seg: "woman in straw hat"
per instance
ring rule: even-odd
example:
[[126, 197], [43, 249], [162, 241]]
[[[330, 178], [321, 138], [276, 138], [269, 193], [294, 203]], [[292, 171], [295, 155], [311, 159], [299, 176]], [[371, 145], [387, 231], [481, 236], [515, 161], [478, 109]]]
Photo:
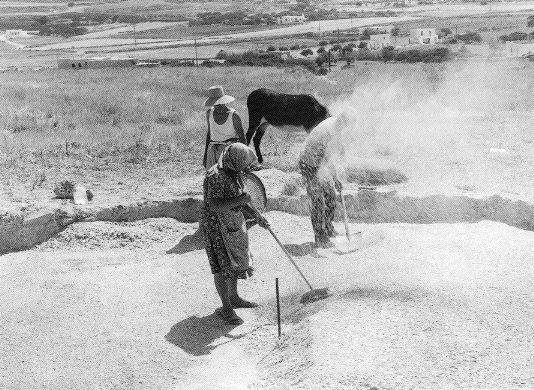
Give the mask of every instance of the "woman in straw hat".
[[[240, 142], [246, 144], [245, 134], [240, 117], [234, 109], [228, 107], [227, 105], [236, 99], [232, 96], [226, 95], [222, 86], [212, 86], [207, 90], [208, 96], [204, 103], [204, 107], [209, 107], [206, 112], [206, 116], [208, 128], [203, 159], [203, 164], [207, 171], [219, 162], [219, 158], [224, 150], [228, 145], [236, 142]], [[203, 244], [203, 233], [201, 227], [191, 236], [192, 244], [196, 249], [201, 249]], [[247, 214], [247, 223], [249, 228], [255, 224], [253, 216]]]
[[208, 97], [204, 104], [208, 108], [206, 115], [208, 128], [203, 163], [204, 167], [208, 169], [217, 163], [220, 155], [227, 145], [236, 142], [240, 142], [246, 144], [245, 134], [240, 117], [234, 109], [228, 107], [227, 105], [236, 99], [232, 96], [226, 95], [222, 86], [213, 86], [208, 89]]
[[243, 299], [238, 295], [237, 286], [237, 279], [245, 279], [253, 274], [250, 264], [250, 257], [248, 236], [243, 212], [247, 211], [252, 214], [259, 225], [265, 228], [269, 226], [265, 218], [248, 205], [251, 201], [250, 195], [244, 191], [244, 172], [257, 162], [257, 157], [252, 149], [242, 143], [234, 143], [227, 146], [223, 151], [218, 163], [207, 170], [203, 184], [204, 202], [201, 210], [200, 227], [203, 232], [205, 248], [208, 257], [216, 288], [223, 306], [215, 311], [228, 324], [238, 325], [242, 323], [242, 319], [235, 313], [234, 308], [254, 308], [256, 304]]

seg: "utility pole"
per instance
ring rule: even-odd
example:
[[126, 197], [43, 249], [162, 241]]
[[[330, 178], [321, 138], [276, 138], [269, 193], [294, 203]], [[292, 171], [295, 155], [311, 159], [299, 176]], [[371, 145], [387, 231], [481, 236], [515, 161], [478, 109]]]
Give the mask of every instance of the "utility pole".
[[136, 40], [136, 26], [134, 22], [133, 27], [134, 42], [134, 46], [135, 48], [137, 43]]
[[197, 41], [195, 38], [194, 42], [195, 52], [195, 65], [198, 66], [198, 56], [197, 45]]
[[331, 49], [329, 49], [328, 52], [328, 63], [329, 73], [331, 70]]

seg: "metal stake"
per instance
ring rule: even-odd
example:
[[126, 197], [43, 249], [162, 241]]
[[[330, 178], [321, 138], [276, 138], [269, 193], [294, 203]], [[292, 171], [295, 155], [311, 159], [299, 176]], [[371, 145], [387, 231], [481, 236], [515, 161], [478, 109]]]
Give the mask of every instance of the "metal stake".
[[279, 339], [281, 336], [281, 322], [280, 307], [279, 288], [279, 279], [275, 277], [276, 302], [277, 304], [277, 314], [278, 334]]

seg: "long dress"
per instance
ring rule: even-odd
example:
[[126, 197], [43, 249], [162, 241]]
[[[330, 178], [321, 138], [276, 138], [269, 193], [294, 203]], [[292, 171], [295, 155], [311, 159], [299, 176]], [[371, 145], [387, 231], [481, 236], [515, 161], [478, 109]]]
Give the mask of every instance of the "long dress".
[[204, 242], [211, 269], [212, 274], [222, 273], [225, 277], [243, 279], [247, 278], [247, 271], [252, 269], [250, 265], [249, 243], [245, 220], [241, 206], [225, 211], [217, 211], [211, 210], [208, 204], [209, 199], [218, 199], [222, 200], [239, 196], [244, 191], [234, 174], [215, 166], [208, 171], [204, 180], [204, 203], [201, 211], [200, 226], [204, 234]]

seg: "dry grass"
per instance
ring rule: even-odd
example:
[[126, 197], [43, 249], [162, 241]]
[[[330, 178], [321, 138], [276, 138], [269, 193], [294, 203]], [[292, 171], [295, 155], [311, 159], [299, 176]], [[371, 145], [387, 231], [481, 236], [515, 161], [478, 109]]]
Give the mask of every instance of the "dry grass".
[[[226, 91], [236, 97], [235, 106], [247, 126], [246, 96], [260, 86], [290, 93], [311, 93], [328, 105], [349, 97], [355, 88], [363, 94], [354, 98], [363, 118], [355, 134], [353, 156], [358, 159], [370, 157], [389, 161], [413, 182], [414, 176], [432, 179], [441, 173], [440, 180], [458, 185], [464, 182], [481, 189], [490, 180], [512, 188], [514, 183], [496, 176], [501, 168], [508, 176], [519, 175], [524, 183], [532, 178], [532, 170], [527, 167], [532, 161], [534, 142], [528, 123], [533, 121], [534, 96], [529, 92], [532, 86], [532, 70], [528, 62], [523, 64], [495, 65], [496, 70], [488, 71], [482, 84], [468, 74], [453, 79], [453, 85], [447, 88], [447, 79], [464, 65], [359, 63], [349, 70], [337, 70], [326, 76], [315, 76], [304, 70], [267, 68], [181, 68], [119, 69], [74, 71], [48, 70], [37, 72], [12, 72], [0, 74], [0, 167], [3, 173], [0, 182], [9, 199], [22, 198], [24, 193], [49, 188], [59, 179], [82, 180], [91, 185], [111, 189], [122, 185], [133, 189], [165, 187], [171, 181], [176, 186], [174, 179], [202, 174], [201, 160], [206, 130], [203, 103], [206, 87], [217, 84], [224, 85]], [[305, 134], [269, 129], [261, 146], [267, 164], [287, 172], [295, 170], [299, 152]], [[438, 98], [447, 100], [447, 111], [459, 105], [466, 120], [458, 122], [440, 114], [434, 106], [414, 122], [419, 105], [444, 88], [449, 94]], [[372, 166], [357, 181], [363, 183], [399, 182], [403, 180], [399, 173], [380, 168], [377, 174]], [[486, 152], [491, 147], [509, 148], [518, 156], [512, 164], [500, 162]], [[461, 138], [450, 137], [442, 120], [462, 126]], [[441, 133], [432, 134], [432, 128], [418, 133], [410, 127], [412, 125], [440, 125]], [[392, 81], [403, 98], [393, 103], [386, 93]], [[482, 85], [492, 93], [483, 95], [476, 89]], [[482, 170], [485, 165], [492, 167], [493, 176]], [[401, 115], [396, 120], [389, 108], [394, 108]], [[408, 122], [400, 118], [407, 112]], [[285, 192], [294, 192], [295, 188], [288, 187]], [[437, 116], [426, 120], [424, 115]], [[414, 138], [424, 145], [414, 144]]]
[[[235, 107], [242, 116], [246, 127], [248, 121], [245, 104], [247, 95], [255, 88], [265, 86], [287, 91], [306, 91], [311, 84], [316, 90], [328, 84], [306, 71], [286, 72], [280, 69], [266, 68], [155, 68], [151, 69], [119, 69], [72, 71], [48, 70], [37, 72], [12, 72], [0, 74], [0, 168], [3, 172], [0, 183], [3, 190], [0, 198], [12, 202], [22, 202], [20, 207], [25, 208], [50, 198], [55, 182], [67, 179], [83, 183], [96, 190], [96, 199], [102, 199], [102, 193], [117, 192], [116, 188], [123, 188], [150, 197], [153, 190], [181, 193], [192, 188], [183, 189], [175, 180], [182, 177], [200, 175], [203, 169], [201, 164], [206, 129], [203, 103], [206, 88], [219, 83], [237, 99]], [[293, 157], [284, 155], [288, 148], [279, 145], [292, 145], [294, 138], [283, 132], [271, 131], [265, 138], [263, 150], [268, 161], [287, 170], [291, 169]]]
[[[216, 84], [224, 85], [227, 91], [237, 98], [235, 106], [247, 125], [246, 97], [255, 87], [266, 86], [279, 90], [300, 92], [323, 90], [328, 97], [338, 93], [338, 88], [304, 70], [291, 71], [269, 68], [220, 68], [214, 69], [194, 68], [160, 68], [156, 69], [119, 69], [72, 71], [53, 70], [19, 73], [12, 72], [0, 75], [1, 82], [0, 91], [1, 106], [0, 111], [0, 152], [4, 158], [21, 150], [41, 155], [66, 153], [65, 144], [72, 144], [71, 153], [87, 154], [94, 158], [130, 159], [122, 158], [130, 152], [139, 155], [139, 149], [146, 149], [147, 158], [153, 158], [159, 161], [172, 161], [179, 157], [197, 166], [203, 149], [205, 129], [203, 103], [206, 87]], [[303, 135], [271, 131], [265, 136], [264, 147], [267, 155], [279, 159], [278, 165], [289, 167], [283, 160], [291, 144]], [[347, 84], [345, 92], [350, 93], [351, 86]], [[185, 172], [190, 171], [191, 166], [183, 166]]]

